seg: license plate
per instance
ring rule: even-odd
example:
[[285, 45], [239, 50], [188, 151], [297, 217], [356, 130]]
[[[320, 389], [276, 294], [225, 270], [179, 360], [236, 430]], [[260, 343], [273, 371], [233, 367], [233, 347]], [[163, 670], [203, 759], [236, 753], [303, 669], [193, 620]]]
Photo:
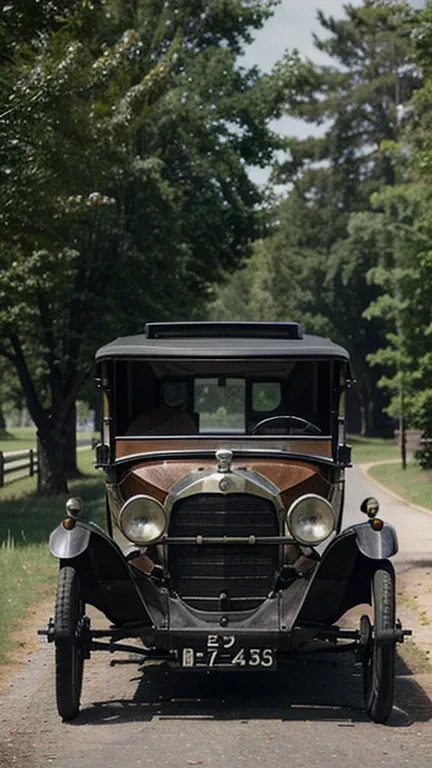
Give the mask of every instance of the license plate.
[[237, 647], [235, 636], [226, 636], [220, 637], [210, 635], [207, 640], [207, 648], [202, 650], [190, 647], [181, 648], [180, 660], [182, 668], [221, 668], [219, 667], [246, 669], [269, 669], [275, 666], [274, 649], [264, 648]]

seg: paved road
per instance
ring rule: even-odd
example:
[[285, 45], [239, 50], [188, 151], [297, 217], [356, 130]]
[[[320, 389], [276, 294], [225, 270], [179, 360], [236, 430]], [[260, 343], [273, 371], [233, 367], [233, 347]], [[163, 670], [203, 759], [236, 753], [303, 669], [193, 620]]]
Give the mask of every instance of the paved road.
[[[201, 673], [184, 674], [156, 666], [142, 674], [138, 662], [128, 659], [112, 667], [103, 654], [95, 654], [86, 669], [81, 716], [72, 724], [62, 724], [56, 715], [53, 694], [53, 651], [50, 645], [34, 655], [26, 671], [17, 680], [6, 702], [0, 705], [0, 734], [9, 726], [14, 712], [16, 732], [9, 737], [10, 746], [4, 740], [4, 767], [39, 768], [52, 764], [58, 768], [109, 768], [113, 766], [156, 768], [180, 768], [195, 765], [211, 768], [274, 768], [279, 765], [294, 768], [333, 768], [352, 764], [391, 768], [408, 765], [417, 768], [430, 768], [432, 761], [432, 705], [422, 686], [430, 684], [430, 676], [413, 678], [401, 660], [398, 665], [397, 702], [389, 726], [378, 726], [369, 722], [363, 714], [359, 669], [348, 659], [337, 658], [337, 665], [330, 657], [304, 665], [298, 662], [277, 673], [214, 676]], [[396, 525], [401, 539], [400, 568], [419, 560], [432, 559], [432, 518], [396, 503], [365, 481], [358, 469], [352, 469], [348, 487], [346, 525], [361, 517], [357, 510], [365, 495], [376, 495], [382, 503], [382, 515]], [[18, 755], [17, 743], [25, 750]]]
[[347, 471], [347, 491], [344, 518], [344, 528], [355, 522], [364, 521], [365, 517], [359, 510], [361, 502], [366, 496], [375, 496], [380, 503], [380, 516], [395, 527], [398, 535], [399, 545], [399, 551], [394, 560], [399, 570], [423, 562], [432, 564], [432, 516], [417, 510], [398, 500], [381, 490], [373, 483], [367, 479], [357, 466]]

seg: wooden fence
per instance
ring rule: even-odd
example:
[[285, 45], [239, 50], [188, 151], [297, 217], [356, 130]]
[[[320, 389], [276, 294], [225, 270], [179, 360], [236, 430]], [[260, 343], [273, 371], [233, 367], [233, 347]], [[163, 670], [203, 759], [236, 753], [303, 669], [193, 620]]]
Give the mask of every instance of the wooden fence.
[[[36, 473], [38, 464], [37, 453], [35, 449], [26, 449], [22, 450], [5, 452], [0, 451], [0, 488], [4, 486], [9, 479], [16, 479], [18, 473], [22, 476], [32, 476]], [[8, 475], [14, 476], [8, 479]]]

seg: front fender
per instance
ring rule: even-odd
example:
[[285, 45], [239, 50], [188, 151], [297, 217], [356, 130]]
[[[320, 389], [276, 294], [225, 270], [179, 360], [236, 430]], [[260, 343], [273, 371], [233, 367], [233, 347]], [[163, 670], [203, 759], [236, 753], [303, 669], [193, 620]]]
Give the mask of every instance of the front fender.
[[369, 521], [355, 525], [343, 531], [330, 542], [314, 572], [303, 600], [297, 619], [299, 624], [321, 622], [330, 625], [337, 621], [345, 612], [357, 605], [371, 602], [371, 583], [375, 570], [380, 567], [391, 568], [388, 558], [396, 553], [398, 549], [396, 533], [393, 527], [385, 524], [380, 532], [373, 529]]
[[167, 611], [167, 590], [156, 584], [146, 575], [135, 572], [130, 566], [120, 548], [112, 538], [98, 525], [82, 520], [76, 520], [75, 526], [68, 530], [61, 523], [51, 534], [49, 544], [51, 554], [63, 561], [69, 561], [77, 571], [79, 578], [81, 599], [104, 613], [111, 623], [120, 625], [125, 622], [134, 621], [142, 622], [146, 626], [165, 626]]
[[49, 549], [52, 555], [57, 558], [63, 560], [69, 560], [77, 557], [85, 551], [89, 544], [91, 534], [89, 530], [78, 524], [73, 528], [69, 530], [64, 527], [62, 523], [51, 533], [49, 540]]
[[365, 522], [352, 527], [356, 535], [356, 543], [360, 552], [367, 557], [373, 560], [381, 560], [386, 559], [394, 555], [398, 552], [398, 543], [396, 531], [390, 524], [384, 524], [383, 528], [379, 531], [374, 530], [369, 522]]

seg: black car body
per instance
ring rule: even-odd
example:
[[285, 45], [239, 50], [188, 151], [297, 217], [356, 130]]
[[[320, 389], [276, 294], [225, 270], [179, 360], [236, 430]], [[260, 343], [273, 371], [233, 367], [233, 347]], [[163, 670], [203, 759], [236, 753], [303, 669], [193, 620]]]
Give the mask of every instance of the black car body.
[[[345, 471], [350, 465], [350, 451], [345, 441], [344, 397], [351, 380], [348, 352], [327, 339], [305, 335], [296, 323], [165, 323], [147, 325], [145, 334], [119, 339], [101, 348], [96, 355], [97, 377], [103, 400], [101, 441], [97, 448], [97, 464], [106, 471], [107, 530], [85, 521], [77, 499], [67, 502], [67, 517], [51, 535], [50, 550], [61, 562], [55, 616], [47, 629], [48, 638], [56, 643], [58, 712], [67, 720], [78, 713], [84, 659], [94, 650], [138, 650], [146, 658], [163, 658], [173, 665], [185, 668], [269, 670], [293, 655], [334, 649], [355, 651], [364, 668], [365, 707], [374, 720], [386, 721], [392, 708], [395, 644], [405, 635], [395, 618], [394, 571], [389, 559], [398, 550], [395, 530], [377, 518], [378, 506], [374, 499], [364, 500], [365, 522], [345, 529], [342, 523]], [[341, 629], [337, 622], [350, 608], [365, 603], [373, 604], [373, 619], [363, 615], [358, 628]], [[84, 611], [85, 603], [100, 609], [112, 625], [105, 630], [92, 630]], [[133, 646], [122, 642], [135, 637]]]

